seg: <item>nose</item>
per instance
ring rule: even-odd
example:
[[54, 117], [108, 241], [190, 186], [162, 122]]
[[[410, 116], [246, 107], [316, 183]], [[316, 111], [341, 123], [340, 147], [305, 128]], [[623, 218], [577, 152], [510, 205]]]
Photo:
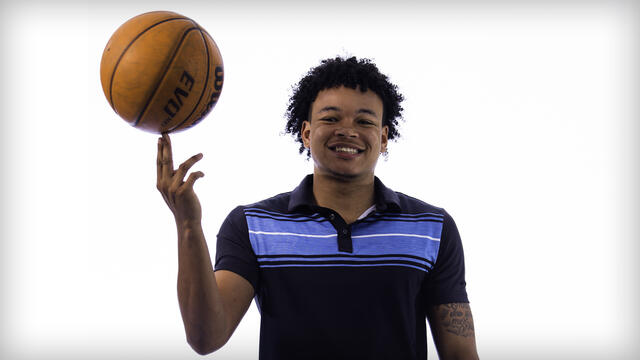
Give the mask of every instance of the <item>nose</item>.
[[353, 127], [344, 125], [339, 127], [335, 130], [335, 135], [341, 137], [349, 137], [353, 138], [358, 137], [358, 133]]

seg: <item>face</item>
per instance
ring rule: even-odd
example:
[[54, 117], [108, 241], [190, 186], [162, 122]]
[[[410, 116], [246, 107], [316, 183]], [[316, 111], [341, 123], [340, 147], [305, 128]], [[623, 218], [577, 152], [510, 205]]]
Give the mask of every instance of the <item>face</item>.
[[374, 170], [380, 153], [386, 151], [388, 130], [388, 126], [382, 126], [383, 106], [382, 101], [378, 95], [371, 91], [362, 92], [358, 89], [352, 89], [344, 87], [338, 87], [324, 90], [319, 92], [316, 99], [312, 104], [310, 114], [310, 120], [303, 123], [301, 134], [304, 146], [310, 149], [315, 165], [314, 173], [321, 175], [327, 175], [344, 179], [373, 179]]

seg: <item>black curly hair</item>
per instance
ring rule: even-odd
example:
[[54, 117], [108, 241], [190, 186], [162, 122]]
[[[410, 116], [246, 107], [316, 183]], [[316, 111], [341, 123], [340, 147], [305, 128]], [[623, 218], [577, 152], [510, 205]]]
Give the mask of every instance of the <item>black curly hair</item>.
[[[392, 140], [400, 136], [397, 129], [399, 119], [403, 119], [401, 113], [403, 109], [399, 104], [405, 99], [399, 92], [396, 85], [392, 84], [384, 74], [380, 73], [376, 65], [369, 59], [363, 58], [359, 60], [355, 57], [346, 58], [337, 57], [323, 60], [320, 65], [310, 69], [306, 75], [293, 88], [293, 93], [289, 100], [289, 104], [286, 113], [287, 121], [285, 132], [292, 134], [301, 145], [298, 152], [302, 153], [305, 149], [301, 135], [302, 123], [308, 119], [311, 107], [319, 92], [323, 90], [343, 86], [353, 89], [359, 88], [363, 92], [370, 90], [376, 93], [383, 102], [383, 115], [382, 126], [388, 126], [388, 139]], [[311, 156], [308, 149], [307, 156]]]

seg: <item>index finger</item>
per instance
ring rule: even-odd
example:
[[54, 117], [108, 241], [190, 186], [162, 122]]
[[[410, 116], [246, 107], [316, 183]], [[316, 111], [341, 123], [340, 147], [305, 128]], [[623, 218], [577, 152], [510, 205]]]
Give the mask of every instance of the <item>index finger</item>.
[[171, 143], [169, 135], [166, 133], [162, 133], [163, 144], [161, 161], [162, 167], [162, 173], [163, 177], [172, 177], [174, 168], [173, 165]]

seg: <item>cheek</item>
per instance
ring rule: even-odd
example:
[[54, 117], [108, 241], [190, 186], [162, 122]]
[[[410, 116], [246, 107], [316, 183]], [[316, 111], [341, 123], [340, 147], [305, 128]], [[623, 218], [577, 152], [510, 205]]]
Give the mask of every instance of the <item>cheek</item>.
[[313, 129], [310, 133], [310, 142], [312, 143], [319, 144], [323, 142], [326, 137], [326, 132], [324, 129], [320, 128], [315, 128], [317, 129]]
[[382, 134], [380, 133], [373, 133], [367, 135], [367, 140], [372, 147], [374, 147], [379, 148], [381, 145], [381, 138]]

